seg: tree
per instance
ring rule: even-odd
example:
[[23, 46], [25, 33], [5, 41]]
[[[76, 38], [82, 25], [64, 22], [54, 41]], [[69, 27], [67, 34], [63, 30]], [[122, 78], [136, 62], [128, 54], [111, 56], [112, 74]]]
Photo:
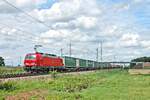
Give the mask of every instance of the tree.
[[133, 62], [150, 62], [150, 57], [142, 57], [138, 58], [131, 60]]
[[2, 57], [0, 57], [0, 66], [5, 66], [4, 58]]

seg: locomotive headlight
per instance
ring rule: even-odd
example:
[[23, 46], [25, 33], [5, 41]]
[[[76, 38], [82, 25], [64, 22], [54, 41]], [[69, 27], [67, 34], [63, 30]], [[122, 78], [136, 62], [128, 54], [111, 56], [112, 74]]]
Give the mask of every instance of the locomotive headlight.
[[36, 65], [36, 63], [32, 63], [34, 62], [30, 63], [24, 63], [27, 65]]
[[25, 65], [29, 65], [29, 63], [25, 63]]
[[35, 63], [31, 63], [31, 65], [35, 65]]
[[25, 65], [29, 65], [29, 63], [25, 63]]

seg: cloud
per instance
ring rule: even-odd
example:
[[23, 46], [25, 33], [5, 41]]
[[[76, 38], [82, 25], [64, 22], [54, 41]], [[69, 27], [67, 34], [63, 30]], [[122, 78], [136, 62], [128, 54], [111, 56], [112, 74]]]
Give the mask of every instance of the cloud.
[[140, 40], [140, 36], [138, 34], [126, 33], [128, 34], [123, 34], [121, 38], [120, 39], [120, 45], [124, 46], [125, 47], [135, 47], [139, 46]]
[[[47, 1], [45, 0], [7, 0], [9, 3], [23, 10], [29, 11], [35, 9], [36, 9], [40, 6], [38, 5]], [[10, 5], [6, 2], [2, 1], [0, 1], [0, 7], [1, 5], [0, 10], [0, 12], [3, 13], [8, 13], [6, 14], [13, 13], [22, 13], [20, 11]]]
[[38, 11], [40, 10], [36, 10], [32, 13], [38, 14], [36, 15], [40, 18], [39, 19], [43, 21], [49, 20], [53, 21], [51, 20], [55, 21], [53, 20], [63, 20], [68, 19], [72, 17], [78, 12], [79, 6], [79, 0], [74, 0], [70, 1], [64, 0], [60, 2], [58, 2], [54, 4], [53, 5], [50, 9], [45, 9]]
[[150, 41], [148, 40], [145, 40], [141, 41], [142, 48], [143, 47], [149, 49], [150, 49]]
[[[95, 0], [90, 1], [84, 0], [70, 0], [72, 1], [68, 0], [70, 1], [66, 0], [62, 0], [62, 1], [57, 2], [53, 4], [53, 6], [49, 9], [45, 9], [38, 11], [40, 10], [36, 10], [32, 13], [34, 14], [38, 14], [36, 15], [38, 16], [40, 20], [44, 21], [48, 20], [53, 21], [68, 21], [68, 20], [76, 18], [77, 16], [82, 14], [87, 15], [97, 15], [101, 13], [100, 9], [98, 9], [98, 5], [97, 5]], [[90, 9], [91, 8], [93, 9]]]
[[82, 28], [82, 27], [86, 29], [90, 29], [95, 27], [97, 23], [97, 19], [93, 17], [82, 16], [78, 18], [77, 18], [75, 22], [74, 20], [75, 25], [78, 27]]

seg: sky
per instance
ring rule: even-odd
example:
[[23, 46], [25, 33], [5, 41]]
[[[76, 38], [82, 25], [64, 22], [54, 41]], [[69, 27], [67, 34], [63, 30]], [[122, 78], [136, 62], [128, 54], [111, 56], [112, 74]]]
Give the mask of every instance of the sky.
[[[42, 47], [38, 49], [38, 51], [48, 53], [52, 53], [56, 54], [60, 57], [60, 49], [63, 48], [63, 55], [69, 55], [69, 44], [71, 41], [72, 47], [72, 56], [74, 57], [87, 59], [96, 60], [96, 48], [99, 48], [99, 62], [100, 60], [100, 43], [103, 42], [103, 61], [129, 61], [134, 58], [144, 56], [150, 56], [150, 7], [150, 0], [7, 0], [9, 3], [22, 10], [22, 11], [14, 8], [5, 2], [5, 0], [0, 0], [0, 5], [0, 56], [4, 57], [7, 65], [16, 65], [22, 63], [26, 54], [34, 52], [34, 45], [42, 45]], [[29, 15], [39, 20], [32, 19]]]

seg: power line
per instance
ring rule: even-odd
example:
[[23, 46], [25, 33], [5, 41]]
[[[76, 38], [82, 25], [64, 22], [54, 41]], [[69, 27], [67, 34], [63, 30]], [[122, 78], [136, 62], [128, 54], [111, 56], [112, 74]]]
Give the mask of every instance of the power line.
[[[10, 36], [9, 35], [1, 34], [0, 35], [4, 35], [6, 38], [13, 39], [13, 40], [18, 40], [19, 41], [19, 43], [22, 41], [23, 42], [23, 41], [31, 41], [32, 43], [36, 43], [36, 41], [32, 40], [33, 37], [28, 37], [28, 38], [25, 38], [23, 34], [21, 37], [17, 38], [15, 36], [13, 37], [11, 35]], [[12, 41], [9, 41], [9, 42], [12, 42]], [[9, 36], [9, 37], [8, 36]], [[10, 36], [11, 36], [11, 37]]]
[[99, 50], [100, 49], [96, 48], [96, 60], [98, 63], [99, 54]]
[[101, 48], [101, 63], [103, 60], [103, 42], [102, 41], [100, 42]]
[[26, 15], [28, 16], [35, 21], [39, 23], [44, 25], [45, 27], [50, 28], [50, 26], [49, 26], [42, 21], [32, 16], [23, 10], [17, 7], [6, 0], [3, 0], [5, 3], [16, 9], [21, 12], [22, 12]]
[[18, 28], [15, 28], [6, 24], [4, 24], [0, 23], [2, 25], [7, 27], [11, 29], [12, 28], [13, 28], [21, 32], [31, 34], [34, 36], [38, 37], [36, 34], [30, 33], [26, 31], [22, 30]]
[[71, 50], [72, 46], [71, 42], [70, 40], [69, 48], [69, 52], [70, 58], [72, 55], [72, 48]]
[[[54, 28], [52, 28], [48, 25], [46, 24], [42, 21], [32, 16], [23, 10], [17, 7], [11, 3], [6, 0], [4, 0], [2, 1], [14, 8], [23, 13], [35, 21], [39, 23], [44, 25], [44, 26], [48, 28], [52, 29]], [[22, 30], [21, 29], [21, 31], [22, 31]]]
[[62, 48], [60, 49], [61, 57], [63, 56], [63, 49]]
[[[15, 28], [6, 24], [2, 23], [4, 24], [0, 23], [0, 25], [1, 25], [8, 28], [12, 29], [12, 28], [16, 29], [16, 30], [21, 32], [24, 33], [28, 33], [28, 35], [31, 35], [27, 38], [26, 39], [23, 35], [28, 36], [24, 34], [22, 35], [21, 35], [23, 38], [23, 40], [27, 40], [28, 42], [29, 40], [33, 42], [33, 43], [37, 43], [31, 39], [35, 37], [40, 37], [37, 35], [24, 30], [18, 29], [20, 28]], [[45, 38], [41, 38], [41, 40], [43, 39]], [[18, 39], [22, 40], [21, 38]], [[3, 35], [2, 33], [1, 35]], [[52, 39], [54, 39], [53, 37]]]
[[[21, 12], [22, 12], [26, 15], [28, 16], [35, 21], [41, 24], [42, 24], [48, 28], [50, 28], [50, 26], [49, 26], [42, 21], [32, 16], [23, 10], [19, 8], [12, 4], [13, 3], [8, 2], [8, 0], [3, 0], [3, 1], [12, 7], [16, 9]], [[52, 28], [51, 27], [51, 29], [52, 29]]]
[[[24, 11], [18, 8], [10, 3], [6, 0], [2, 0], [13, 7], [18, 10], [22, 12], [28, 16], [33, 19], [37, 22], [40, 23], [49, 28], [49, 26], [48, 26], [38, 19], [37, 19], [34, 17], [30, 15]], [[70, 57], [72, 55], [71, 46], [72, 46], [70, 41]], [[22, 30], [21, 29], [21, 31], [22, 31]]]
[[23, 65], [22, 64], [22, 57], [20, 55], [19, 60], [19, 66]]

